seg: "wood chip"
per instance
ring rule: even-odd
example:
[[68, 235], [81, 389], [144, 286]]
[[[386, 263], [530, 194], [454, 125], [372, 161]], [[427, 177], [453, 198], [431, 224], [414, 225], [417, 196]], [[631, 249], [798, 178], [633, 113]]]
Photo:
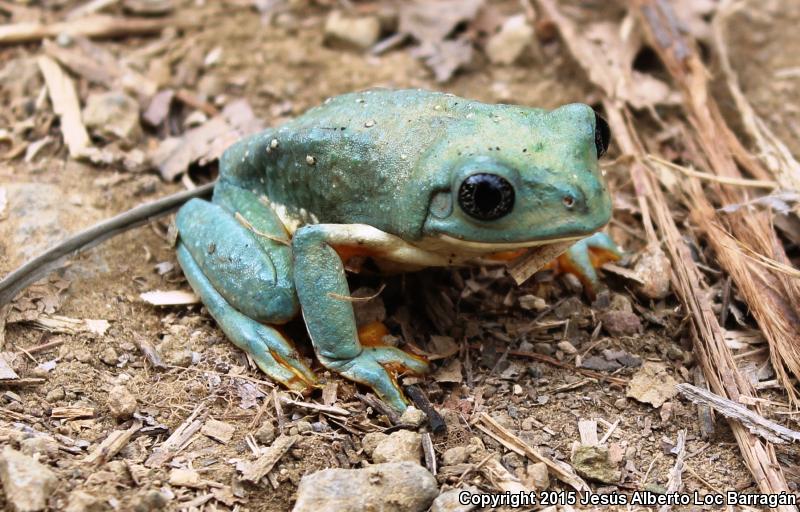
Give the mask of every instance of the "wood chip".
[[9, 366], [2, 353], [0, 353], [0, 380], [6, 380], [19, 379], [19, 377], [13, 369]]
[[706, 404], [721, 414], [742, 424], [752, 433], [758, 435], [771, 442], [776, 443], [793, 442], [800, 441], [800, 433], [773, 422], [752, 411], [745, 406], [724, 398], [709, 391], [687, 383], [683, 383], [676, 386], [683, 395], [694, 403]]
[[201, 433], [223, 444], [227, 444], [231, 439], [234, 433], [235, 427], [227, 423], [213, 419], [208, 419], [201, 429]]
[[123, 430], [117, 430], [113, 432], [90, 454], [84, 460], [84, 462], [91, 465], [99, 465], [105, 463], [116, 455], [122, 448], [126, 446], [131, 439], [142, 427], [142, 422], [136, 419], [129, 429]]
[[32, 323], [36, 327], [49, 332], [70, 334], [87, 333], [92, 333], [103, 336], [111, 325], [108, 321], [103, 319], [78, 319], [55, 315], [43, 315], [37, 317]]
[[348, 416], [352, 413], [345, 409], [333, 406], [322, 405], [309, 402], [295, 401], [283, 396], [280, 399], [283, 404], [304, 408], [325, 414], [337, 416]]
[[198, 472], [192, 469], [184, 468], [175, 468], [170, 471], [169, 478], [169, 483], [174, 486], [195, 488], [196, 489], [201, 489], [206, 487], [205, 483]]
[[[91, 143], [88, 133], [81, 119], [81, 111], [74, 83], [63, 70], [52, 58], [42, 55], [37, 60], [41, 72], [44, 77], [54, 111], [59, 117], [63, 137], [72, 158], [78, 158], [85, 155]], [[2, 41], [2, 31], [4, 27], [0, 27], [0, 41]]]
[[437, 467], [436, 456], [430, 432], [426, 432], [421, 435], [422, 445], [426, 467], [435, 477], [437, 474]]
[[237, 464], [237, 468], [242, 474], [242, 479], [250, 482], [257, 483], [272, 470], [274, 466], [288, 451], [292, 447], [300, 436], [292, 436], [280, 435], [269, 448], [265, 450], [259, 458], [252, 462], [241, 461]]
[[140, 294], [141, 299], [150, 304], [157, 306], [187, 305], [200, 303], [199, 297], [192, 292], [183, 290], [159, 291], [157, 290]]
[[163, 140], [151, 156], [152, 160], [165, 180], [171, 181], [187, 170], [192, 163], [198, 162], [205, 164], [217, 159], [229, 145], [244, 136], [260, 130], [263, 125], [254, 115], [248, 103], [244, 100], [239, 100], [231, 103], [224, 108], [221, 114], [211, 118], [203, 124], [186, 132], [180, 137], [173, 137]]
[[93, 418], [95, 415], [95, 409], [90, 407], [78, 406], [68, 406], [64, 407], [53, 407], [51, 413], [51, 418], [56, 419], [74, 420], [80, 418]]
[[[684, 468], [684, 461], [686, 454], [685, 440], [687, 431], [683, 429], [678, 432], [676, 446], [670, 451], [676, 454], [676, 462], [670, 472], [667, 486], [666, 495], [673, 495], [681, 491], [682, 483], [682, 475]], [[665, 504], [659, 508], [659, 512], [667, 512], [672, 509], [670, 504]]]
[[477, 426], [486, 433], [511, 450], [520, 455], [525, 456], [535, 462], [542, 462], [547, 465], [549, 470], [556, 478], [580, 492], [591, 492], [589, 487], [567, 464], [557, 462], [547, 457], [528, 445], [518, 437], [503, 427], [486, 413], [481, 413], [479, 420], [484, 424]]
[[518, 258], [511, 263], [507, 270], [509, 275], [513, 278], [517, 285], [520, 285], [529, 279], [536, 272], [566, 251], [574, 242], [567, 242], [565, 243], [555, 243], [531, 249], [528, 253]]
[[597, 446], [599, 443], [597, 428], [597, 421], [582, 419], [578, 421], [578, 427], [581, 443], [582, 445], [589, 446]]
[[190, 442], [193, 436], [201, 429], [203, 422], [197, 418], [204, 408], [204, 404], [200, 404], [193, 412], [159, 447], [155, 448], [153, 452], [145, 462], [145, 466], [151, 468], [160, 467], [171, 459]]
[[167, 89], [159, 92], [152, 97], [145, 111], [142, 116], [143, 120], [150, 125], [155, 127], [161, 125], [167, 118], [175, 93], [172, 89]]

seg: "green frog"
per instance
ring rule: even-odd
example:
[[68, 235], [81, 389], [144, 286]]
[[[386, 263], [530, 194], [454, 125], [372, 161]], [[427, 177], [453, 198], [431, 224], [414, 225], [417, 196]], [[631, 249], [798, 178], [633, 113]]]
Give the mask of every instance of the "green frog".
[[223, 154], [212, 200], [192, 199], [179, 210], [177, 256], [187, 280], [230, 340], [250, 355], [262, 371], [291, 389], [302, 391], [315, 386], [317, 379], [280, 327], [301, 313], [320, 364], [351, 380], [371, 387], [383, 400], [400, 411], [408, 404], [395, 378], [399, 372], [424, 373], [429, 367], [423, 358], [358, 334], [345, 270], [349, 260], [369, 258], [388, 271], [475, 264], [561, 245], [569, 253], [568, 261], [588, 286], [598, 281], [589, 257], [593, 250], [618, 251], [607, 236], [595, 234], [611, 219], [611, 198], [597, 162], [609, 145], [609, 126], [586, 104], [570, 104], [550, 111], [513, 105], [486, 104], [448, 94], [421, 90], [370, 90], [331, 98], [292, 121], [241, 140]]

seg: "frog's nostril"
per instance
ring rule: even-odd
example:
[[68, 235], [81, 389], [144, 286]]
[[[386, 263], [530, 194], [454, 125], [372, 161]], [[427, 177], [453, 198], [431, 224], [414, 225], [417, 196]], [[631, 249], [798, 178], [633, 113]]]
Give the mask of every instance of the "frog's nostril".
[[575, 198], [571, 195], [565, 195], [562, 199], [563, 204], [566, 208], [571, 209], [575, 204]]

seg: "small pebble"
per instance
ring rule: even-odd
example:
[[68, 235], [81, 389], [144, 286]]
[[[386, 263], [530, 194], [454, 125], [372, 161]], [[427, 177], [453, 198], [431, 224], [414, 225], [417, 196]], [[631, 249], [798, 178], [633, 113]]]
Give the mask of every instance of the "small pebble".
[[527, 465], [523, 480], [527, 485], [539, 491], [546, 490], [550, 484], [548, 468], [546, 464], [542, 462]]
[[60, 386], [58, 386], [47, 393], [45, 400], [49, 403], [55, 403], [65, 398], [65, 393], [64, 389]]
[[412, 426], [419, 427], [425, 420], [426, 416], [424, 412], [420, 410], [413, 406], [409, 406], [403, 413], [400, 418], [400, 423], [414, 425]]
[[117, 365], [119, 356], [117, 352], [113, 347], [109, 346], [103, 350], [100, 358], [102, 362], [108, 365], [113, 366]]
[[460, 464], [466, 462], [468, 455], [468, 451], [467, 447], [463, 446], [458, 446], [447, 449], [442, 456], [442, 465], [445, 466]]
[[124, 386], [118, 385], [111, 389], [108, 396], [107, 403], [111, 414], [114, 418], [122, 420], [131, 417], [136, 410], [137, 406], [137, 401], [134, 395]]
[[78, 348], [73, 353], [74, 357], [78, 362], [85, 363], [89, 363], [92, 359], [92, 355], [90, 351], [84, 348]]
[[367, 456], [371, 457], [376, 447], [383, 441], [388, 438], [388, 435], [381, 432], [371, 432], [364, 435], [361, 440], [362, 447], [364, 452]]
[[273, 424], [269, 422], [264, 422], [254, 434], [255, 439], [260, 443], [267, 445], [271, 445], [276, 437], [276, 430]]
[[407, 430], [400, 430], [390, 434], [387, 438], [379, 442], [372, 454], [373, 461], [377, 464], [389, 462], [398, 462], [407, 461], [419, 463], [422, 452], [420, 434]]

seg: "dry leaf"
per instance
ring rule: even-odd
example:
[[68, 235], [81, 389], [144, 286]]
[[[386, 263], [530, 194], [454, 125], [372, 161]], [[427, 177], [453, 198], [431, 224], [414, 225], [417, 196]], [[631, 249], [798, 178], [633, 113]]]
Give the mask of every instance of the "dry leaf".
[[629, 383], [626, 396], [637, 400], [641, 402], [648, 403], [657, 408], [661, 407], [663, 403], [677, 394], [677, 381], [667, 373], [665, 365], [659, 363], [645, 362], [641, 369], [637, 371]]

